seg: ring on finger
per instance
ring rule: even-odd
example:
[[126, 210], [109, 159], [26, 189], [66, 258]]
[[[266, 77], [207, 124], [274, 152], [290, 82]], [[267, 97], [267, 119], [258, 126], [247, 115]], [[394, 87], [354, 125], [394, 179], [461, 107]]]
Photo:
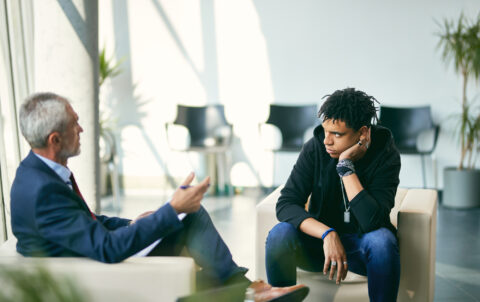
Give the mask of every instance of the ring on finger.
[[331, 264], [331, 266], [336, 266], [337, 264], [337, 262], [336, 261], [332, 261]]
[[344, 261], [343, 264], [346, 265], [347, 265], [347, 261]]

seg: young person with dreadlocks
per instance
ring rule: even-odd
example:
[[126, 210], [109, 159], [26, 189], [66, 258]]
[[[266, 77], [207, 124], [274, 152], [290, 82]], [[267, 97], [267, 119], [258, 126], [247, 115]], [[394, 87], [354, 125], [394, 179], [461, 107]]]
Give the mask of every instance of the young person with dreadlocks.
[[[266, 265], [268, 280], [273, 286], [287, 286], [296, 284], [296, 267], [307, 270], [328, 273], [331, 280], [335, 277], [337, 285], [344, 280], [349, 270], [357, 274], [367, 276], [370, 301], [396, 301], [400, 275], [400, 260], [395, 228], [390, 221], [389, 214], [394, 204], [394, 199], [399, 182], [400, 156], [394, 144], [391, 132], [386, 128], [376, 125], [377, 117], [376, 98], [353, 88], [347, 88], [330, 94], [320, 109], [319, 114], [322, 124], [314, 130], [314, 137], [305, 144], [280, 196], [276, 206], [277, 217], [280, 222], [269, 233], [266, 244]], [[305, 206], [310, 196], [310, 200], [307, 211]]]

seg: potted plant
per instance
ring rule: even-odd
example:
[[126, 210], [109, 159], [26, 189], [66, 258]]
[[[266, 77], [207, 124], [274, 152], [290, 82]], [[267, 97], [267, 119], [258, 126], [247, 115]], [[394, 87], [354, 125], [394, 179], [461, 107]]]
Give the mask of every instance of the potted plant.
[[473, 20], [467, 19], [462, 13], [457, 21], [444, 20], [443, 24], [439, 25], [441, 29], [438, 46], [442, 51], [442, 57], [446, 64], [453, 62], [455, 70], [462, 78], [462, 89], [461, 110], [460, 114], [454, 116], [457, 121], [456, 133], [460, 142], [460, 161], [458, 167], [447, 167], [444, 171], [444, 187], [443, 202], [445, 206], [460, 208], [467, 208], [480, 206], [480, 170], [475, 168], [480, 146], [480, 112], [474, 98], [468, 99], [467, 94], [467, 83], [471, 79], [477, 82], [480, 76], [480, 14]]

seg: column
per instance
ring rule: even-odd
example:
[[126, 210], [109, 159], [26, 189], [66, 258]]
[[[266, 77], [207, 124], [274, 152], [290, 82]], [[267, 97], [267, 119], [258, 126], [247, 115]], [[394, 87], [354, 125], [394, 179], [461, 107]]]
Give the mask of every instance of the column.
[[84, 130], [81, 136], [81, 154], [69, 160], [69, 168], [74, 172], [82, 194], [91, 208], [98, 214], [100, 209], [98, 138], [99, 134], [98, 91], [98, 0], [43, 0], [34, 2], [34, 58], [34, 86], [36, 92], [49, 91], [65, 96], [70, 100], [74, 109], [79, 115], [79, 121]]

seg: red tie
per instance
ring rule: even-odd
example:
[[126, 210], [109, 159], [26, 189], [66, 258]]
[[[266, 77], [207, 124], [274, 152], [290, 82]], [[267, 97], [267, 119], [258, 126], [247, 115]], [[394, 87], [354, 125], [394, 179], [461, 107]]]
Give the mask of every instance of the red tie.
[[80, 191], [73, 175], [73, 172], [70, 177], [70, 181], [71, 181], [74, 192], [84, 201], [85, 205], [89, 211], [93, 219], [96, 220], [96, 216], [92, 213], [85, 201]]

